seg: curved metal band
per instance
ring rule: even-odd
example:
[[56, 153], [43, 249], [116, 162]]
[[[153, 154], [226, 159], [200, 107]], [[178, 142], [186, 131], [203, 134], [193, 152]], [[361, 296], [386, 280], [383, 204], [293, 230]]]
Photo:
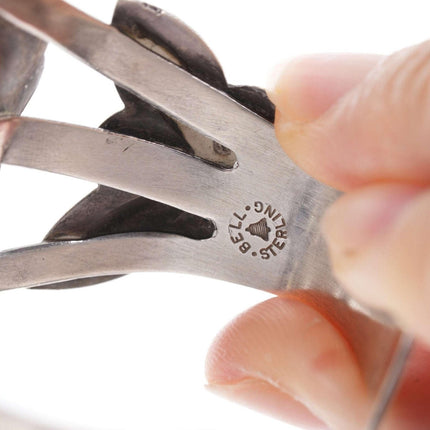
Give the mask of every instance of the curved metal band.
[[143, 140], [98, 129], [94, 129], [54, 122], [16, 117], [0, 121], [0, 140], [4, 146], [3, 163], [33, 168], [80, 178], [140, 195], [174, 206], [203, 217], [214, 218], [220, 209], [221, 191], [234, 172], [220, 170], [186, 154], [164, 146]]
[[[132, 234], [108, 236], [82, 241], [44, 243], [37, 245], [4, 252], [0, 252], [0, 291], [17, 288], [37, 286], [79, 278], [114, 275], [145, 271], [171, 271], [218, 278], [223, 278], [222, 274], [216, 272], [216, 265], [215, 261], [220, 252], [217, 248], [217, 241], [212, 239], [199, 241], [177, 236], [149, 233]], [[207, 263], [214, 259], [213, 266]]]
[[60, 0], [0, 0], [0, 14], [18, 26], [43, 40], [56, 42], [93, 68], [112, 80], [121, 87], [126, 89], [199, 132], [236, 152], [239, 158], [252, 158], [264, 153], [264, 148], [277, 146], [275, 135], [271, 124], [222, 93], [124, 35], [114, 28], [92, 18], [75, 8]]

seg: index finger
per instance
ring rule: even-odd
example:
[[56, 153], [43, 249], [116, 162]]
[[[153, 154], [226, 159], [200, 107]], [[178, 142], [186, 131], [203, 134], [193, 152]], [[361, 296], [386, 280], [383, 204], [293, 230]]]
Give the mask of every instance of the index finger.
[[[427, 184], [430, 180], [430, 148], [428, 144], [429, 128], [427, 118], [430, 111], [430, 85], [430, 42], [397, 53], [379, 62], [364, 75], [350, 75], [356, 86], [345, 87], [346, 92], [340, 95], [329, 108], [316, 119], [291, 118], [290, 112], [284, 110], [283, 100], [292, 88], [282, 80], [288, 78], [288, 73], [282, 75], [277, 85], [278, 114], [276, 124], [278, 138], [289, 156], [301, 167], [317, 179], [342, 190], [348, 190], [374, 182], [405, 182], [417, 184]], [[333, 67], [331, 77], [322, 79], [312, 85], [315, 95], [326, 92], [330, 95], [338, 77], [339, 68]], [[314, 71], [303, 70], [301, 79], [308, 83], [320, 74], [316, 66]], [[302, 91], [300, 95], [302, 103], [313, 96]]]

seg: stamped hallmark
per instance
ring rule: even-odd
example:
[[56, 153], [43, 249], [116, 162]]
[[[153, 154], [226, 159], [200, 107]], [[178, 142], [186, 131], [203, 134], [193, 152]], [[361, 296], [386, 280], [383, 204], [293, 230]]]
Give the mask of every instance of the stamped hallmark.
[[284, 249], [288, 235], [287, 232], [285, 219], [279, 211], [271, 205], [260, 201], [255, 201], [252, 205], [248, 205], [239, 213], [235, 212], [230, 220], [229, 229], [230, 238], [232, 242], [242, 254], [247, 255], [264, 260], [268, 260], [275, 257]]

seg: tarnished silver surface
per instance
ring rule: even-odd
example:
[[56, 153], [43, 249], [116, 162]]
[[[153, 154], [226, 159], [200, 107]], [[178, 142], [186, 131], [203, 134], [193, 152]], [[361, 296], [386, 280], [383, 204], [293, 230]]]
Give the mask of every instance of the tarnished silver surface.
[[[266, 146], [266, 152], [259, 158], [239, 159], [239, 167], [232, 170], [222, 170], [208, 165], [200, 160], [171, 149], [141, 140], [100, 130], [22, 118], [3, 120], [1, 127], [5, 145], [3, 162], [74, 176], [159, 200], [213, 220], [216, 226], [216, 235], [207, 241], [188, 241], [188, 253], [207, 257], [203, 262], [185, 270], [272, 291], [277, 291], [289, 288], [310, 288], [322, 290], [340, 297], [345, 297], [332, 277], [323, 241], [317, 232], [319, 219], [324, 209], [338, 193], [325, 187], [300, 171], [284, 156], [285, 163], [275, 162], [281, 155], [278, 145], [271, 149]], [[59, 266], [54, 253], [50, 259], [42, 255], [42, 248], [33, 249], [33, 258], [45, 266], [45, 280], [41, 280], [25, 265], [27, 276], [21, 275], [19, 284], [6, 282], [7, 271], [0, 272], [0, 289], [34, 285], [52, 281], [62, 281], [79, 276], [94, 276], [97, 269], [91, 262], [92, 258], [70, 260], [68, 266], [74, 265], [74, 273], [54, 278], [52, 269]], [[247, 233], [246, 228], [264, 218], [270, 221], [268, 241]], [[0, 261], [3, 267], [8, 254], [1, 253]], [[120, 241], [116, 236], [113, 248], [118, 249]], [[273, 127], [264, 121], [267, 131], [273, 132]], [[104, 253], [109, 261], [110, 252], [107, 246]], [[128, 272], [118, 266], [116, 274]], [[64, 243], [68, 247], [78, 246], [78, 243]], [[241, 235], [247, 239], [233, 243]], [[251, 249], [247, 250], [243, 243], [250, 243]], [[177, 255], [172, 249], [173, 265]], [[266, 165], [273, 166], [268, 173]], [[142, 262], [142, 270], [148, 262]], [[151, 249], [157, 246], [153, 243]]]
[[10, 114], [20, 114], [28, 102], [36, 87], [43, 68], [43, 57], [46, 44], [39, 39], [32, 36], [0, 17], [0, 115], [7, 113]]
[[[141, 46], [111, 27], [93, 20], [65, 3], [28, 0], [19, 2], [2, 0], [0, 4], [1, 12], [13, 21], [18, 22], [37, 35], [57, 42], [123, 87], [160, 108], [170, 115], [235, 152], [239, 166], [231, 171], [222, 171], [203, 164], [183, 157], [183, 165], [177, 164], [172, 171], [173, 163], [153, 165], [151, 170], [164, 185], [171, 184], [167, 189], [162, 186], [155, 192], [156, 199], [212, 219], [216, 222], [217, 234], [213, 240], [218, 242], [227, 262], [216, 266], [214, 273], [217, 277], [232, 266], [240, 273], [233, 278], [248, 278], [248, 282], [270, 291], [296, 287], [321, 289], [343, 298], [347, 298], [334, 280], [330, 269], [324, 243], [318, 232], [318, 222], [324, 210], [337, 196], [337, 192], [311, 178], [295, 166], [285, 155], [276, 140], [272, 124], [251, 112], [230, 98]], [[43, 124], [21, 122], [23, 128], [11, 126], [18, 121], [13, 119], [4, 144], [11, 147], [6, 152], [4, 162], [14, 159], [15, 154], [26, 159], [14, 163], [50, 170], [64, 169], [63, 173], [84, 177], [76, 170], [84, 170], [96, 181], [103, 183], [99, 175], [104, 174], [118, 175], [107, 182], [111, 186], [144, 195], [135, 187], [131, 188], [123, 183], [134, 179], [129, 162], [134, 162], [140, 146], [119, 145], [110, 151], [107, 142], [99, 151], [83, 148], [84, 154], [76, 149], [80, 139], [74, 139], [70, 133], [62, 142], [57, 135], [50, 142], [58, 147], [47, 149], [50, 145], [49, 133], [55, 133], [54, 125], [47, 134]], [[228, 226], [239, 226], [248, 206], [256, 217], [254, 206], [260, 202], [264, 206], [261, 213], [267, 210], [279, 213], [278, 222], [284, 221], [288, 237], [282, 250], [277, 250], [275, 246], [262, 256], [257, 246], [244, 254], [239, 248], [244, 240], [235, 245], [231, 242], [245, 232]], [[276, 226], [272, 226], [271, 241], [261, 243], [267, 249], [276, 238]], [[112, 167], [106, 172], [99, 171], [106, 169], [109, 151], [115, 159], [108, 159]], [[25, 136], [27, 127], [31, 127], [31, 142]], [[27, 151], [13, 149], [25, 145]], [[79, 161], [73, 153], [83, 155]], [[82, 275], [89, 268], [81, 267]], [[10, 127], [5, 121], [2, 128]], [[140, 187], [151, 186], [143, 182]], [[62, 25], [57, 25], [60, 16]], [[134, 171], [139, 170], [139, 161]], [[259, 254], [253, 257], [254, 249]]]
[[[34, 168], [81, 178], [116, 189], [103, 195], [125, 192], [151, 199], [179, 209], [206, 222], [206, 228], [212, 235], [200, 240], [173, 234], [126, 231], [119, 234], [109, 233], [80, 240], [61, 240], [63, 223], [48, 235], [48, 242], [0, 253], [0, 290], [48, 285], [83, 279], [102, 279], [139, 271], [173, 271], [216, 278], [278, 293], [297, 290], [308, 290], [343, 301], [355, 312], [359, 311], [387, 325], [378, 325], [380, 332], [386, 334], [384, 348], [372, 352], [376, 363], [374, 381], [379, 381], [398, 340], [399, 332], [392, 327], [388, 316], [362, 306], [350, 298], [337, 283], [331, 271], [326, 248], [319, 230], [319, 222], [324, 211], [338, 196], [338, 192], [314, 180], [292, 163], [277, 143], [272, 123], [252, 112], [225, 90], [225, 81], [216, 72], [220, 66], [205, 50], [205, 46], [198, 44], [194, 52], [198, 56], [205, 52], [206, 66], [201, 70], [192, 70], [185, 57], [165, 50], [161, 44], [155, 48], [150, 40], [138, 33], [126, 36], [113, 27], [100, 23], [63, 2], [55, 0], [0, 0], [0, 14], [36, 36], [48, 41], [55, 41], [95, 69], [113, 80], [118, 86], [155, 107], [174, 119], [189, 148], [156, 142], [119, 133], [9, 115], [0, 121], [0, 152], [4, 163]], [[138, 3], [122, 0], [119, 7], [132, 5], [136, 14], [146, 13]], [[396, 384], [385, 384], [388, 390], [380, 398], [388, 399]], [[395, 364], [399, 368], [407, 357], [400, 354]], [[167, 61], [143, 46], [151, 48], [173, 62]], [[211, 86], [203, 81], [210, 74]], [[125, 25], [124, 33], [135, 27]], [[171, 31], [178, 36], [180, 26]], [[171, 37], [161, 31], [159, 37]]]

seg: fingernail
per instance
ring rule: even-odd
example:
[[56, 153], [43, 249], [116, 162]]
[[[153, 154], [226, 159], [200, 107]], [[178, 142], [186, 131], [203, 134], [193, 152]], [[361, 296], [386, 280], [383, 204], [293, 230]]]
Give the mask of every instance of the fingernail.
[[278, 64], [270, 73], [266, 90], [269, 97], [285, 120], [290, 121], [301, 121], [310, 120], [313, 115], [311, 107], [306, 103], [306, 95], [304, 92], [303, 83], [306, 82], [306, 70], [303, 70], [302, 63], [306, 64], [305, 58], [297, 58], [284, 63]]
[[338, 54], [318, 54], [300, 57], [276, 66], [269, 75], [267, 87], [267, 92], [272, 101], [287, 120], [301, 122], [309, 122], [318, 118], [343, 95], [357, 85], [382, 57], [374, 55]]
[[350, 193], [340, 198], [326, 213], [322, 222], [322, 230], [330, 249], [334, 267], [338, 266], [340, 262], [346, 259], [350, 259], [363, 248], [389, 228], [395, 220], [422, 189], [402, 185], [396, 188], [384, 186], [376, 186]]
[[285, 73], [289, 66], [294, 60], [286, 62], [280, 63], [278, 64], [270, 70], [267, 81], [266, 90], [267, 93], [272, 102], [276, 105], [280, 102], [280, 94], [282, 89], [283, 83], [283, 78]]
[[210, 384], [205, 387], [209, 392], [249, 408], [266, 414], [278, 419], [292, 423], [297, 426], [315, 429], [320, 428], [325, 428], [324, 423], [314, 416], [303, 404], [277, 388], [266, 381], [255, 379], [246, 379], [236, 383], [226, 385], [214, 384]]

